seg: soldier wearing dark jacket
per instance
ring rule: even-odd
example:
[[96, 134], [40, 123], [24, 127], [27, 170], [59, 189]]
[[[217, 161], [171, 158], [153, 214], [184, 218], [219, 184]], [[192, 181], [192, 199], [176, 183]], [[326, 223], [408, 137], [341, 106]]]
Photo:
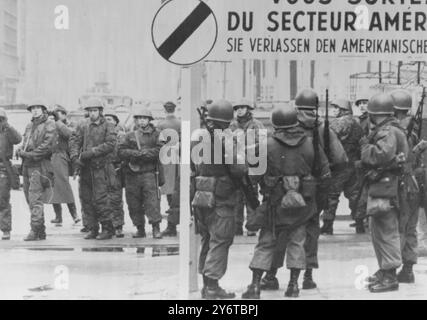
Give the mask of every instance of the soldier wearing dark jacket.
[[26, 128], [23, 141], [23, 148], [18, 149], [17, 153], [23, 160], [23, 168], [24, 192], [31, 211], [31, 231], [24, 240], [29, 241], [42, 240], [46, 239], [44, 215], [44, 203], [50, 203], [46, 197], [51, 197], [53, 192], [54, 178], [51, 160], [54, 135], [56, 130], [54, 121], [48, 120], [46, 111], [48, 110], [43, 102], [37, 102], [28, 106], [28, 109], [33, 115], [31, 122]]
[[421, 160], [419, 156], [411, 150], [420, 142], [414, 126], [410, 130], [410, 125], [413, 118], [409, 113], [412, 107], [412, 97], [409, 92], [402, 90], [397, 90], [391, 93], [394, 103], [395, 115], [400, 125], [405, 131], [408, 142], [409, 152], [407, 162], [405, 166], [404, 179], [405, 185], [402, 200], [399, 221], [399, 226], [403, 266], [397, 277], [399, 282], [404, 283], [414, 283], [415, 279], [413, 271], [413, 265], [417, 263], [417, 245], [418, 247], [417, 236], [418, 213], [420, 206], [420, 188], [415, 173], [421, 169]]
[[50, 116], [55, 122], [56, 128], [53, 145], [52, 163], [55, 179], [53, 196], [51, 200], [55, 213], [55, 219], [50, 221], [60, 227], [62, 223], [62, 209], [61, 204], [66, 203], [71, 216], [76, 225], [80, 220], [77, 215], [77, 211], [74, 198], [73, 192], [69, 181], [71, 161], [69, 154], [69, 140], [72, 134], [73, 130], [66, 119], [67, 111], [64, 107], [57, 105]]
[[[215, 145], [224, 146], [223, 141], [215, 141], [221, 139], [216, 130], [222, 131], [227, 129], [233, 118], [233, 109], [230, 102], [223, 100], [213, 102], [207, 108], [208, 139], [203, 141], [204, 145], [212, 151], [208, 163], [203, 162], [192, 166], [195, 183], [194, 187], [195, 193], [192, 203], [197, 218], [198, 226], [202, 238], [199, 262], [199, 273], [203, 275], [203, 281], [202, 298], [209, 299], [230, 299], [235, 297], [235, 293], [229, 293], [220, 287], [218, 282], [224, 275], [227, 269], [229, 248], [233, 244], [235, 225], [236, 188], [232, 180], [242, 178], [247, 172], [247, 164], [238, 164], [237, 154], [223, 154], [222, 158], [217, 156], [223, 152], [215, 149]], [[218, 157], [221, 161], [218, 164]], [[233, 147], [233, 152], [237, 150]], [[228, 157], [232, 160], [228, 162]]]
[[117, 143], [116, 143], [112, 158], [112, 162], [116, 173], [117, 179], [115, 180], [116, 184], [112, 185], [109, 194], [110, 198], [110, 202], [113, 209], [113, 216], [112, 221], [115, 232], [115, 236], [118, 238], [123, 238], [124, 236], [123, 232], [124, 220], [123, 197], [123, 181], [122, 162], [118, 155], [118, 147], [120, 143], [124, 140], [126, 134], [123, 129], [119, 126], [120, 121], [114, 110], [105, 110], [104, 114], [106, 121], [114, 125], [117, 135]]
[[367, 136], [369, 133], [369, 116], [367, 110], [367, 106], [369, 99], [365, 98], [361, 98], [361, 99], [356, 100], [355, 105], [360, 109], [361, 113], [361, 114], [358, 119], [360, 125], [362, 129], [364, 136]]
[[401, 210], [405, 199], [404, 180], [404, 173], [405, 164], [408, 158], [408, 147], [407, 138], [404, 131], [395, 117], [393, 108], [394, 102], [390, 94], [378, 94], [371, 98], [368, 105], [369, 116], [373, 126], [372, 131], [369, 136], [361, 139], [361, 160], [363, 165], [369, 173], [367, 213], [370, 217], [370, 226], [375, 253], [378, 261], [379, 269], [375, 274], [367, 279], [369, 283], [368, 289], [372, 292], [383, 292], [397, 290], [399, 286], [395, 270], [401, 266], [402, 259], [399, 229], [399, 216], [403, 214]]
[[[316, 198], [316, 214], [311, 217], [306, 225], [306, 238], [305, 242], [306, 264], [306, 268], [302, 289], [312, 289], [318, 287], [313, 280], [312, 269], [319, 268], [317, 255], [318, 251], [318, 241], [320, 233], [320, 214], [327, 206], [327, 196], [329, 192], [330, 182], [330, 176], [318, 178], [318, 182]], [[314, 137], [314, 130], [318, 130], [320, 148], [324, 150], [325, 143], [324, 138], [324, 126], [321, 122], [316, 127], [316, 108], [318, 104], [318, 96], [313, 90], [304, 90], [296, 96], [295, 102], [298, 112], [298, 123], [300, 128], [302, 128], [309, 137]], [[348, 159], [344, 149], [338, 138], [332, 129], [329, 129], [329, 140], [330, 154], [327, 155], [331, 173], [332, 172], [339, 170], [347, 165]], [[275, 259], [271, 269], [262, 280], [262, 289], [278, 290], [278, 285], [277, 279], [275, 276], [277, 269], [283, 265], [283, 261], [280, 262], [279, 259]]]
[[259, 238], [250, 267], [253, 273], [252, 283], [242, 297], [260, 299], [261, 275], [266, 271], [270, 271], [276, 259], [281, 264], [286, 253], [287, 257], [287, 266], [291, 271], [290, 280], [284, 296], [289, 297], [299, 297], [298, 279], [300, 272], [306, 268], [306, 255], [304, 247], [306, 236], [306, 226], [308, 222], [316, 213], [316, 180], [313, 175], [314, 167], [319, 166], [321, 177], [330, 176], [329, 163], [321, 147], [315, 151], [312, 139], [298, 124], [297, 111], [291, 106], [276, 108], [272, 115], [272, 122], [275, 129], [273, 136], [267, 139], [267, 171], [260, 181], [264, 201], [260, 208], [266, 208]]
[[12, 227], [12, 222], [10, 198], [10, 192], [12, 183], [8, 174], [6, 164], [2, 162], [4, 159], [10, 163], [10, 159], [12, 159], [13, 153], [13, 146], [20, 143], [22, 139], [21, 135], [11, 126], [9, 125], [7, 115], [4, 109], [0, 107], [0, 152], [2, 156], [0, 158], [0, 229], [3, 233], [2, 240], [10, 240], [10, 234]]
[[[231, 131], [242, 130], [246, 136], [248, 131], [252, 130], [253, 134], [255, 134], [255, 144], [258, 144], [257, 138], [259, 137], [258, 132], [264, 128], [263, 124], [258, 120], [253, 117], [252, 111], [255, 109], [251, 102], [245, 100], [241, 100], [233, 105], [233, 108], [235, 112], [235, 119], [231, 122], [230, 127]], [[246, 213], [248, 217], [254, 214], [254, 210], [250, 208], [247, 204], [247, 202], [241, 189], [237, 194], [238, 198], [236, 209], [236, 235], [243, 235], [244, 211], [246, 206]], [[247, 235], [250, 236], [254, 236], [257, 234], [248, 230]], [[247, 146], [247, 148], [253, 148], [257, 146]], [[254, 186], [256, 191], [257, 186]]]
[[160, 211], [159, 182], [158, 168], [159, 164], [159, 153], [163, 143], [160, 138], [160, 132], [149, 122], [153, 120], [151, 112], [145, 107], [135, 111], [134, 116], [137, 129], [127, 134], [119, 146], [119, 157], [128, 164], [125, 173], [125, 189], [126, 199], [131, 219], [138, 231], [133, 238], [142, 238], [146, 237], [145, 228], [145, 216], [147, 216], [152, 227], [153, 233], [153, 238], [158, 239], [162, 238], [160, 230], [160, 225], [162, 218]]
[[[356, 161], [360, 161], [360, 147], [359, 142], [363, 135], [362, 129], [360, 125], [353, 115], [350, 101], [343, 99], [339, 99], [332, 102], [331, 106], [337, 110], [337, 116], [331, 120], [330, 127], [336, 134], [343, 146], [349, 161], [346, 166], [338, 170], [334, 170], [331, 180], [328, 198], [328, 204], [326, 210], [324, 210], [323, 219], [324, 224], [321, 229], [322, 234], [333, 235], [333, 225], [335, 218], [340, 196], [343, 191], [348, 200], [352, 218], [355, 219], [360, 215], [357, 214], [358, 206], [357, 200], [359, 192], [359, 182], [355, 166], [354, 165]], [[356, 219], [356, 229], [357, 233], [364, 233], [364, 226], [363, 219]]]
[[[104, 108], [102, 100], [96, 99], [91, 99], [86, 103], [85, 110], [89, 111], [89, 119], [85, 120], [76, 130], [72, 135], [70, 143], [70, 155], [73, 163], [74, 171], [80, 172], [79, 191], [81, 201], [86, 219], [87, 226], [90, 231], [84, 239], [93, 239], [102, 240], [111, 239], [114, 234], [114, 230], [112, 222], [113, 213], [113, 209], [110, 202], [110, 194], [112, 186], [117, 184], [117, 179], [112, 161], [113, 152], [117, 141], [117, 134], [114, 126], [106, 121], [102, 113]], [[99, 235], [99, 223], [102, 227], [102, 231]]]
[[[162, 164], [165, 178], [165, 184], [161, 187], [162, 194], [166, 194], [169, 208], [166, 212], [168, 213], [167, 222], [167, 228], [162, 232], [162, 236], [173, 237], [177, 235], [177, 230], [176, 228], [179, 223], [180, 216], [179, 215], [179, 197], [180, 199], [179, 186], [180, 183], [179, 178], [179, 164], [175, 163], [168, 164]], [[157, 128], [160, 132], [167, 129], [175, 131], [180, 137], [181, 127], [181, 121], [176, 117], [175, 113], [176, 105], [172, 102], [166, 102], [164, 106], [166, 114], [166, 118], [158, 123]], [[179, 140], [178, 142], [170, 151], [178, 153], [175, 155], [179, 156]]]

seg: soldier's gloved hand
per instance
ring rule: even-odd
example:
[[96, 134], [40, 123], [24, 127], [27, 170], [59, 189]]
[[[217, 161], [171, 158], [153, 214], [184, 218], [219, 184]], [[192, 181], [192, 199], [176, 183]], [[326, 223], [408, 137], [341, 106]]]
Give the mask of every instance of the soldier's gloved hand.
[[82, 152], [80, 158], [82, 160], [88, 160], [94, 157], [95, 155], [93, 151], [89, 150]]
[[413, 152], [417, 154], [421, 154], [423, 152], [427, 149], [427, 142], [426, 140], [422, 140], [413, 148]]

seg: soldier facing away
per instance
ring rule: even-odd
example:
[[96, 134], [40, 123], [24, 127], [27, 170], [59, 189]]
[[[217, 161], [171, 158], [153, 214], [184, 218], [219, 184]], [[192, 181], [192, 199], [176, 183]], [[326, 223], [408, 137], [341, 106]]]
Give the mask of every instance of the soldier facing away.
[[359, 182], [355, 166], [355, 162], [360, 160], [360, 147], [359, 142], [363, 135], [362, 129], [359, 123], [353, 116], [350, 101], [342, 98], [332, 102], [331, 105], [336, 111], [336, 117], [330, 122], [330, 127], [336, 134], [343, 146], [349, 160], [348, 165], [333, 172], [331, 180], [331, 187], [329, 191], [327, 207], [323, 214], [323, 225], [321, 229], [322, 234], [333, 235], [333, 225], [335, 218], [340, 196], [342, 192], [349, 201], [349, 205], [351, 212], [351, 216], [356, 222], [356, 233], [365, 233], [363, 219], [357, 218], [360, 216], [357, 212], [359, 207], [357, 201], [359, 190]]
[[[218, 100], [207, 106], [206, 129], [210, 132], [209, 141], [205, 141], [208, 147], [212, 150], [209, 163], [192, 164], [194, 180], [193, 179], [195, 194], [192, 202], [201, 238], [201, 247], [199, 261], [199, 272], [203, 277], [202, 299], [230, 299], [235, 297], [235, 293], [230, 293], [221, 288], [218, 282], [224, 275], [227, 269], [229, 249], [233, 242], [235, 227], [235, 218], [236, 194], [237, 190], [232, 179], [239, 179], [247, 173], [247, 164], [237, 164], [237, 155], [222, 154], [221, 163], [214, 164], [215, 154], [214, 143], [224, 146], [222, 141], [215, 141], [221, 138], [215, 132], [216, 128], [221, 131], [228, 128], [233, 118], [233, 108], [230, 102], [223, 100]], [[227, 156], [232, 158], [232, 164], [224, 164]]]
[[[312, 138], [298, 124], [297, 111], [290, 106], [276, 108], [272, 114], [272, 121], [274, 129], [273, 136], [267, 139], [267, 171], [264, 176], [258, 178], [261, 184], [261, 192], [265, 198], [262, 206], [256, 210], [264, 216], [258, 243], [255, 249], [254, 255], [249, 267], [252, 271], [253, 275], [252, 283], [241, 297], [247, 299], [260, 299], [261, 279], [263, 273], [271, 270], [275, 259], [282, 263], [286, 251], [287, 259], [287, 267], [291, 271], [289, 284], [285, 293], [286, 297], [299, 297], [298, 279], [301, 271], [306, 269], [306, 255], [304, 247], [306, 236], [306, 226], [311, 217], [316, 214], [316, 180], [313, 176], [317, 165], [322, 178], [330, 175], [329, 164], [325, 155], [321, 148], [314, 149]], [[282, 256], [277, 256], [277, 252], [279, 251]]]
[[56, 128], [54, 121], [48, 120], [46, 104], [40, 101], [28, 105], [27, 110], [32, 113], [32, 119], [30, 124], [26, 127], [23, 142], [23, 147], [18, 149], [17, 153], [23, 160], [23, 167], [24, 193], [31, 212], [31, 231], [24, 240], [27, 241], [46, 240], [44, 213], [44, 203], [49, 203], [49, 199], [45, 199], [53, 193], [54, 177], [51, 161], [53, 142]]
[[13, 146], [19, 144], [22, 139], [21, 135], [8, 123], [8, 118], [6, 112], [3, 108], [0, 108], [0, 186], [0, 229], [3, 233], [2, 240], [10, 240], [10, 235], [12, 228], [12, 216], [10, 200], [10, 192], [14, 177], [10, 174], [15, 174], [9, 170], [11, 170], [11, 164], [10, 160], [13, 155]]
[[[113, 213], [113, 209], [110, 202], [110, 194], [112, 186], [117, 185], [117, 178], [112, 161], [113, 152], [117, 141], [117, 134], [114, 126], [106, 121], [103, 115], [104, 106], [102, 101], [98, 99], [90, 99], [86, 104], [85, 108], [89, 113], [89, 118], [82, 123], [72, 135], [70, 143], [70, 154], [73, 164], [74, 172], [80, 172], [79, 187], [79, 193], [89, 232], [85, 237], [86, 240], [93, 239], [102, 240], [111, 239], [114, 234], [114, 230], [112, 222]], [[102, 232], [99, 234], [99, 223], [102, 227]]]
[[368, 187], [367, 213], [370, 217], [370, 226], [373, 245], [378, 262], [379, 270], [367, 279], [369, 283], [368, 287], [371, 292], [382, 292], [398, 290], [399, 286], [395, 270], [400, 267], [402, 260], [399, 229], [399, 217], [402, 213], [401, 206], [405, 193], [402, 189], [404, 182], [402, 178], [403, 168], [408, 157], [408, 147], [407, 138], [404, 131], [395, 117], [393, 108], [394, 102], [390, 95], [382, 93], [371, 98], [368, 105], [369, 118], [372, 125], [372, 129], [368, 137], [361, 138], [361, 158], [362, 164], [368, 171], [369, 182]]
[[131, 219], [137, 230], [133, 237], [136, 238], [142, 238], [146, 237], [145, 226], [145, 216], [147, 216], [152, 227], [153, 234], [153, 238], [158, 239], [162, 238], [160, 230], [160, 225], [162, 218], [160, 211], [160, 193], [159, 188], [161, 184], [159, 178], [159, 153], [163, 143], [160, 139], [160, 132], [155, 128], [151, 122], [154, 119], [149, 109], [143, 107], [134, 112], [134, 116], [136, 126], [136, 130], [127, 134], [124, 139], [119, 145], [119, 156], [127, 165], [125, 171], [125, 193]]
[[[246, 134], [249, 130], [253, 130], [257, 139], [259, 130], [264, 129], [264, 127], [262, 123], [253, 117], [252, 111], [255, 109], [252, 103], [243, 99], [232, 105], [235, 112], [235, 118], [230, 125], [230, 128], [232, 131], [241, 130]], [[238, 198], [238, 203], [236, 207], [236, 235], [243, 235], [244, 212], [245, 206], [247, 217], [254, 214], [254, 210], [250, 208], [247, 204], [247, 202], [242, 191], [240, 189], [237, 194]], [[250, 236], [254, 236], [257, 234], [248, 230], [247, 235]], [[247, 146], [247, 148], [254, 148], [257, 146]], [[256, 138], [255, 143], [259, 143]]]

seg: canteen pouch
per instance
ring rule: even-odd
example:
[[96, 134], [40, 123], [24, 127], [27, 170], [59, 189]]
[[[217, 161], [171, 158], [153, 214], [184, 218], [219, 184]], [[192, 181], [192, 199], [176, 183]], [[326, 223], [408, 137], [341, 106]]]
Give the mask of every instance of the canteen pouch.
[[215, 196], [214, 194], [217, 182], [217, 180], [215, 177], [211, 177], [197, 176], [195, 179], [195, 183], [196, 191], [192, 202], [192, 206], [196, 208], [203, 209], [213, 209], [215, 206]]
[[301, 192], [303, 197], [308, 200], [315, 199], [316, 194], [317, 190], [317, 180], [312, 176], [305, 176], [301, 181]]
[[367, 215], [370, 216], [377, 216], [388, 213], [389, 212], [394, 208], [391, 202], [391, 198], [374, 198], [370, 196], [368, 196], [367, 203]]
[[398, 176], [389, 174], [383, 177], [378, 181], [371, 183], [368, 190], [368, 196], [375, 198], [384, 198], [389, 199], [398, 197], [398, 192], [399, 180]]

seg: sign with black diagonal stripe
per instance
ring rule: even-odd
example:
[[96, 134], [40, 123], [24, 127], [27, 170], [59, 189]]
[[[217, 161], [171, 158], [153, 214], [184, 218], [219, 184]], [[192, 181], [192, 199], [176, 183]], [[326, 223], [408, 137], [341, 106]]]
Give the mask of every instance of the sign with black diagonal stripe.
[[218, 30], [217, 22], [213, 12], [210, 8], [204, 1], [194, 0], [170, 0], [163, 4], [154, 17], [152, 25], [152, 40], [155, 47], [159, 54], [165, 59], [172, 63], [185, 66], [194, 64], [202, 60], [210, 53], [214, 46], [217, 38]]

